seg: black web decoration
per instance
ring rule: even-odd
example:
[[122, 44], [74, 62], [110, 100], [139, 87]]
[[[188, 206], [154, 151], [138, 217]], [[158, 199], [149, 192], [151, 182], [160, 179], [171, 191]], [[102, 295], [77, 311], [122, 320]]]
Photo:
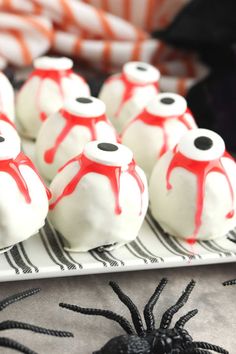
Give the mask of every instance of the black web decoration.
[[184, 327], [189, 320], [197, 314], [198, 310], [192, 310], [182, 317], [175, 323], [174, 327], [170, 328], [173, 317], [186, 303], [195, 285], [193, 280], [189, 283], [175, 304], [165, 311], [160, 322], [159, 328], [156, 328], [153, 310], [163, 290], [167, 283], [167, 279], [163, 278], [158, 285], [145, 306], [143, 311], [146, 327], [145, 327], [139, 311], [137, 307], [133, 302], [121, 289], [116, 282], [109, 282], [111, 287], [122, 303], [126, 305], [130, 312], [133, 325], [124, 317], [109, 310], [105, 310], [92, 308], [85, 308], [74, 305], [63, 303], [58, 304], [61, 307], [76, 312], [89, 315], [96, 315], [105, 317], [116, 322], [122, 327], [126, 334], [113, 338], [109, 341], [99, 350], [92, 354], [205, 354], [218, 353], [227, 354], [229, 352], [218, 346], [206, 342], [194, 341], [190, 335]]
[[[61, 331], [49, 329], [22, 322], [11, 320], [0, 322], [0, 331], [12, 329], [19, 329], [31, 331], [37, 333], [54, 336], [59, 337], [73, 337], [72, 333], [65, 331]], [[14, 303], [22, 300], [39, 292], [41, 290], [38, 288], [33, 288], [10, 296], [0, 301], [0, 311], [4, 310], [5, 308]], [[29, 354], [35, 354], [37, 353], [22, 344], [16, 341], [6, 337], [0, 337], [0, 347], [4, 347], [13, 349], [22, 353]]]

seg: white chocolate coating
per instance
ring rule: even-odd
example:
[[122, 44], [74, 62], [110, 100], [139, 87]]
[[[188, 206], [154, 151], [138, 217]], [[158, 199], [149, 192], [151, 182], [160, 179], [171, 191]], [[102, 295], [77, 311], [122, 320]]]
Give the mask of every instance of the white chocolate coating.
[[[192, 129], [197, 128], [195, 121], [190, 113], [186, 112], [187, 106], [185, 99], [177, 94], [167, 93], [162, 93], [155, 95], [145, 109], [153, 115], [157, 116], [157, 120], [163, 117], [163, 125], [154, 125], [148, 124], [137, 117], [137, 118], [130, 122], [130, 123], [124, 131], [122, 137], [122, 143], [129, 147], [133, 151], [135, 160], [139, 166], [143, 169], [149, 179], [154, 166], [159, 158], [163, 148], [167, 144], [167, 149], [172, 149], [179, 141], [182, 136], [188, 131], [188, 127], [181, 121], [177, 119], [184, 114], [184, 118], [188, 124]], [[161, 103], [161, 99], [170, 97], [175, 99], [174, 104], [165, 104]]]
[[[48, 210], [48, 200], [45, 188], [39, 177], [31, 167], [23, 164], [19, 166], [20, 172], [27, 186], [31, 200], [31, 202], [27, 203], [24, 196], [17, 185], [15, 180], [8, 172], [4, 171], [4, 166], [1, 170], [1, 160], [7, 158], [14, 158], [20, 151], [20, 147], [17, 151], [16, 145], [10, 145], [4, 146], [5, 151], [2, 155], [1, 147], [2, 141], [0, 144], [0, 218], [0, 248], [4, 248], [15, 244], [24, 240], [37, 233], [39, 229], [43, 226]], [[5, 135], [5, 142], [9, 138]]]
[[11, 121], [15, 121], [15, 110], [14, 95], [14, 91], [12, 86], [10, 82], [6, 76], [1, 72], [0, 73], [0, 112], [4, 113]]
[[[66, 249], [75, 252], [85, 252], [91, 249], [108, 245], [110, 250], [118, 247], [133, 240], [137, 237], [147, 209], [148, 203], [148, 196], [146, 179], [142, 170], [137, 165], [134, 169], [144, 184], [144, 192], [141, 194], [137, 183], [134, 177], [127, 172], [127, 163], [131, 162], [132, 158], [132, 153], [125, 147], [119, 144], [114, 144], [118, 147], [118, 151], [103, 151], [99, 157], [98, 141], [94, 141], [87, 144], [84, 151], [85, 156], [96, 161], [103, 162], [103, 167], [109, 169], [113, 166], [121, 166], [119, 201], [122, 212], [118, 215], [115, 211], [115, 200], [110, 181], [107, 176], [93, 172], [84, 175], [76, 187], [73, 193], [61, 199], [49, 213], [49, 218], [53, 225], [65, 238]], [[60, 195], [63, 190], [78, 172], [80, 168], [78, 162], [71, 162], [60, 172], [56, 176], [52, 182], [51, 187], [53, 196], [52, 203]], [[116, 157], [110, 157], [114, 152]]]
[[[32, 138], [36, 138], [42, 122], [40, 117], [40, 113], [45, 113], [47, 117], [56, 112], [62, 107], [66, 99], [71, 98], [75, 98], [79, 96], [87, 96], [90, 94], [90, 90], [86, 82], [78, 75], [72, 72], [72, 73], [61, 78], [61, 85], [60, 85], [49, 77], [47, 78], [42, 78], [34, 75], [28, 79], [19, 92], [16, 101], [16, 113], [24, 135]], [[71, 60], [67, 58], [53, 58], [43, 57], [36, 59], [35, 64], [34, 63], [36, 69], [40, 69], [50, 73], [50, 70], [65, 70], [70, 69]]]
[[[172, 170], [170, 177], [171, 190], [167, 188], [167, 171], [173, 157], [173, 151], [168, 151], [157, 163], [154, 168], [150, 181], [150, 194], [151, 210], [154, 217], [160, 224], [165, 231], [174, 236], [186, 239], [192, 236], [196, 225], [195, 217], [198, 203], [197, 198], [198, 193], [197, 186], [197, 176], [185, 168], [177, 167]], [[236, 224], [236, 216], [229, 218], [225, 217], [232, 209], [232, 198], [226, 176], [216, 171], [211, 171], [206, 178], [204, 186], [204, 192], [203, 207], [201, 217], [201, 225], [196, 235], [196, 239], [201, 240], [207, 240], [222, 237], [230, 230], [234, 228]], [[177, 150], [185, 156], [197, 161], [211, 161], [222, 156], [222, 139], [215, 133], [205, 129], [196, 129], [185, 134], [180, 141]], [[236, 166], [235, 161], [227, 157], [221, 157], [221, 162], [235, 194], [236, 192]], [[204, 151], [197, 148], [194, 143], [195, 139], [200, 136], [211, 138], [213, 143], [212, 147]], [[233, 207], [236, 208], [236, 194], [233, 200]]]
[[[49, 163], [45, 161], [45, 153], [55, 145], [56, 140], [67, 124], [67, 120], [62, 115], [60, 111], [50, 116], [44, 123], [43, 123], [38, 135], [36, 143], [36, 152], [37, 166], [44, 177], [49, 180], [52, 180], [59, 168], [63, 166], [66, 162], [83, 151], [85, 144], [92, 140], [92, 135], [89, 127], [79, 124], [74, 125], [63, 140], [58, 145], [53, 162]], [[65, 103], [64, 107], [65, 111], [79, 117], [86, 118], [90, 120], [105, 114], [105, 106], [102, 101], [93, 97], [86, 97], [92, 102], [88, 103], [81, 103], [73, 99], [68, 99]], [[97, 139], [109, 142], [117, 142], [117, 136], [115, 130], [109, 121], [97, 121], [94, 126]]]
[[[122, 100], [126, 89], [126, 85], [120, 77], [120, 75], [114, 75], [104, 82], [98, 97], [106, 104], [107, 115], [119, 133], [123, 130], [126, 125], [141, 111], [158, 91], [158, 89], [154, 84], [158, 82], [160, 75], [159, 71], [150, 64], [139, 62], [129, 62], [123, 66], [123, 72], [128, 80], [132, 83], [140, 84], [143, 86], [136, 86], [131, 97], [123, 103]], [[145, 71], [136, 69], [139, 67], [146, 67]]]

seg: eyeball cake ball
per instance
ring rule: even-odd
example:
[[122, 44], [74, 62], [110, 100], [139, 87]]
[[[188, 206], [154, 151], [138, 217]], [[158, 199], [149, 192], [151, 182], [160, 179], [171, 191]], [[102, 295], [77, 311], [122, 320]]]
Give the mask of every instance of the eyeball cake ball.
[[185, 134], [173, 151], [168, 151], [157, 163], [154, 168], [150, 181], [150, 194], [151, 210], [154, 217], [166, 231], [172, 235], [185, 239], [190, 242], [197, 240], [207, 240], [225, 236], [229, 230], [233, 229], [236, 225], [235, 209], [236, 205], [236, 165], [234, 160], [225, 150], [225, 145], [223, 140], [219, 135], [212, 131], [204, 129], [194, 129]]
[[15, 110], [14, 95], [14, 91], [12, 86], [10, 82], [4, 73], [0, 71], [0, 112], [6, 115], [11, 121], [15, 121]]
[[42, 122], [46, 120], [48, 116], [58, 111], [63, 105], [67, 98], [75, 98], [79, 96], [88, 96], [90, 92], [88, 85], [82, 77], [73, 72], [72, 68], [73, 64], [71, 59], [64, 57], [57, 58], [51, 57], [41, 57], [34, 60], [34, 70], [26, 82], [20, 90], [17, 96], [16, 103], [16, 112], [23, 134], [31, 138], [36, 138]]
[[0, 210], [0, 249], [6, 248], [24, 240], [37, 233], [43, 225], [48, 212], [48, 200], [50, 194], [44, 185], [33, 164], [20, 150], [20, 145], [18, 139], [12, 139], [11, 131], [6, 129], [2, 129], [2, 123], [0, 120]]
[[108, 120], [105, 113], [105, 104], [99, 99], [92, 97], [79, 97], [75, 99], [68, 99], [65, 103], [62, 109], [50, 116], [43, 124], [39, 132], [36, 143], [36, 156], [39, 169], [45, 178], [52, 180], [60, 167], [73, 157], [81, 153], [86, 143], [92, 140], [103, 140], [109, 142], [117, 142], [117, 135], [114, 128]]
[[120, 133], [127, 124], [130, 121], [143, 109], [154, 95], [159, 92], [159, 86], [158, 82], [160, 77], [160, 72], [156, 68], [149, 64], [141, 62], [127, 62], [123, 68], [122, 73], [112, 76], [106, 80], [100, 91], [99, 98], [105, 102], [107, 109], [108, 118], [110, 119], [117, 130]]
[[125, 129], [122, 135], [122, 143], [129, 147], [133, 151], [136, 162], [144, 171], [149, 178], [153, 168], [157, 160], [168, 150], [174, 147], [180, 139], [188, 130], [198, 128], [191, 113], [187, 107], [186, 100], [180, 95], [173, 93], [160, 93], [155, 95], [149, 103], [139, 115], [131, 121]]
[[70, 251], [79, 252], [85, 252], [92, 249], [100, 247], [109, 250], [116, 248], [133, 240], [137, 237], [141, 226], [145, 216], [148, 204], [148, 195], [146, 178], [143, 172], [134, 162], [132, 152], [126, 147], [117, 143], [110, 143], [98, 141], [92, 141], [85, 145], [83, 153], [69, 161], [56, 176], [51, 183], [52, 199], [50, 206], [49, 218], [55, 228], [63, 235], [65, 242], [65, 248]]

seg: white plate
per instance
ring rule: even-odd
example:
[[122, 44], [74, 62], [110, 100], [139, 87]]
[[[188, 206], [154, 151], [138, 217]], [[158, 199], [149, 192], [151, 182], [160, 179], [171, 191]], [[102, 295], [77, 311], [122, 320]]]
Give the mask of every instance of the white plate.
[[[0, 255], [0, 281], [5, 281], [78, 275], [109, 272], [113, 272], [173, 267], [189, 266], [218, 263], [223, 263], [236, 261], [236, 244], [232, 242], [226, 237], [216, 241], [198, 242], [192, 247], [185, 242], [165, 234], [158, 224], [154, 221], [149, 212], [138, 238], [131, 243], [123, 247], [112, 252], [99, 252], [95, 250], [85, 253], [69, 253], [64, 250], [60, 235], [52, 228], [48, 222], [39, 234], [15, 246], [7, 252]], [[33, 159], [34, 149], [34, 144], [29, 142], [23, 142], [24, 149]], [[232, 230], [227, 236], [236, 239], [236, 230]]]
[[[16, 245], [10, 250], [0, 256], [0, 281], [23, 280], [28, 279], [56, 277], [100, 273], [149, 269], [158, 268], [175, 267], [199, 265], [217, 263], [223, 263], [236, 261], [236, 245], [226, 238], [215, 241], [201, 242], [196, 243], [192, 248], [187, 243], [164, 234], [157, 223], [148, 215], [137, 240], [112, 252], [99, 252], [95, 250], [85, 253], [69, 253], [64, 250], [60, 235], [52, 228], [48, 222], [38, 235], [34, 236], [20, 244]], [[230, 236], [236, 238], [236, 234], [233, 230]]]

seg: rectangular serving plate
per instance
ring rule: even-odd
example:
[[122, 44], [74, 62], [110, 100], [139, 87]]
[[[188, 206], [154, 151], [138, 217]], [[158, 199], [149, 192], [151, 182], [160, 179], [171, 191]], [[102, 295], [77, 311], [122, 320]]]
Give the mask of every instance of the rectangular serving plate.
[[167, 235], [154, 220], [149, 212], [137, 239], [129, 244], [111, 252], [100, 252], [96, 249], [86, 253], [71, 253], [64, 250], [61, 236], [55, 231], [48, 221], [38, 234], [19, 244], [15, 245], [12, 249], [5, 253], [0, 255], [0, 282], [31, 279], [56, 277], [113, 272], [168, 268], [173, 267], [182, 267], [207, 264], [232, 262], [236, 261], [236, 244], [229, 240], [229, 237], [236, 240], [236, 230], [231, 231], [225, 238], [215, 240], [198, 242], [192, 246], [183, 241]]
[[[170, 236], [164, 232], [148, 211], [139, 235], [136, 240], [118, 249], [111, 252], [100, 252], [96, 249], [86, 253], [71, 253], [64, 250], [63, 245], [62, 238], [53, 228], [48, 221], [38, 234], [33, 236], [27, 240], [14, 246], [11, 250], [0, 255], [0, 282], [31, 279], [81, 275], [88, 274], [155, 269], [222, 263], [232, 262], [236, 262], [236, 244], [229, 239], [236, 239], [236, 229], [231, 231], [223, 238], [216, 240], [196, 242], [193, 246], [184, 241]], [[24, 152], [34, 160], [34, 142], [23, 139], [22, 144]]]

